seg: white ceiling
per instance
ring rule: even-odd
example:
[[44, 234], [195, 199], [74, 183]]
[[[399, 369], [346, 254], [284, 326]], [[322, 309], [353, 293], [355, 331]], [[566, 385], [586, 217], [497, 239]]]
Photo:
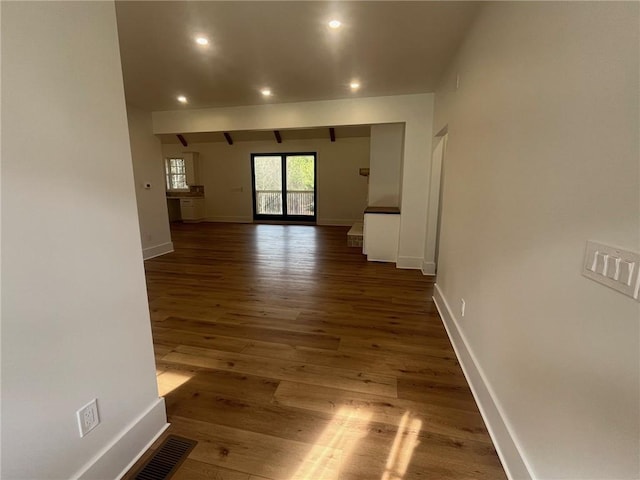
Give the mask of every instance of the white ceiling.
[[[121, 1], [116, 4], [126, 97], [129, 103], [151, 111], [305, 101], [429, 92], [433, 91], [441, 74], [460, 43], [479, 7], [479, 3], [446, 1], [440, 2], [333, 1], [329, 2], [301, 1], [219, 1], [199, 2]], [[193, 41], [198, 34], [208, 37], [212, 44], [203, 48]], [[333, 18], [341, 19], [343, 26], [336, 30], [328, 29], [327, 22]], [[363, 86], [356, 94], [350, 91], [349, 82], [357, 78]], [[263, 87], [271, 87], [274, 96], [265, 100], [258, 92]], [[186, 95], [189, 101], [187, 105], [178, 104], [177, 95]]]

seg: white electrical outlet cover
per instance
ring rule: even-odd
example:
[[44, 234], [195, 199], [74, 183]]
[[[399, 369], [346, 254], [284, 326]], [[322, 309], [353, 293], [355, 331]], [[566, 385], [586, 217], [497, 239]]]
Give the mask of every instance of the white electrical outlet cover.
[[100, 421], [97, 403], [97, 399], [94, 399], [88, 403], [77, 411], [76, 414], [80, 436], [83, 437], [96, 427], [100, 422]]

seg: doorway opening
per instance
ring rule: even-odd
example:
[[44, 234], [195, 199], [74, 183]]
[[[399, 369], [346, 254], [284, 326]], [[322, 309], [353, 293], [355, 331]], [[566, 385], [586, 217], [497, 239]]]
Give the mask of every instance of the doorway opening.
[[448, 134], [445, 129], [445, 134], [438, 137], [436, 148], [433, 154], [432, 161], [432, 173], [433, 177], [431, 186], [437, 199], [437, 209], [435, 231], [435, 248], [434, 253], [435, 273], [437, 272], [441, 234], [441, 222], [443, 203], [443, 191], [445, 168], [444, 162], [448, 138]]
[[316, 203], [316, 153], [271, 153], [269, 154], [251, 154], [251, 161], [253, 201], [253, 214], [254, 220], [288, 221], [316, 222], [317, 214]]

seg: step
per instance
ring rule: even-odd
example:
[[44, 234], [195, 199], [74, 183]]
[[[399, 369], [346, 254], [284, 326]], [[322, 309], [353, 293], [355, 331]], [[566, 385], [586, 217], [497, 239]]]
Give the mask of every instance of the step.
[[363, 247], [363, 226], [364, 226], [363, 222], [356, 222], [347, 233], [347, 241], [349, 247]]

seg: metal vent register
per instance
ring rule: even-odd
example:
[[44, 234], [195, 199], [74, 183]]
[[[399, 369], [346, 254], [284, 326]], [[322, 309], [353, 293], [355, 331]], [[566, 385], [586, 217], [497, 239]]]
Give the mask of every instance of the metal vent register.
[[167, 480], [176, 472], [179, 467], [186, 459], [188, 455], [196, 445], [197, 441], [173, 435], [169, 435], [149, 460], [143, 466], [133, 479], [138, 480]]

